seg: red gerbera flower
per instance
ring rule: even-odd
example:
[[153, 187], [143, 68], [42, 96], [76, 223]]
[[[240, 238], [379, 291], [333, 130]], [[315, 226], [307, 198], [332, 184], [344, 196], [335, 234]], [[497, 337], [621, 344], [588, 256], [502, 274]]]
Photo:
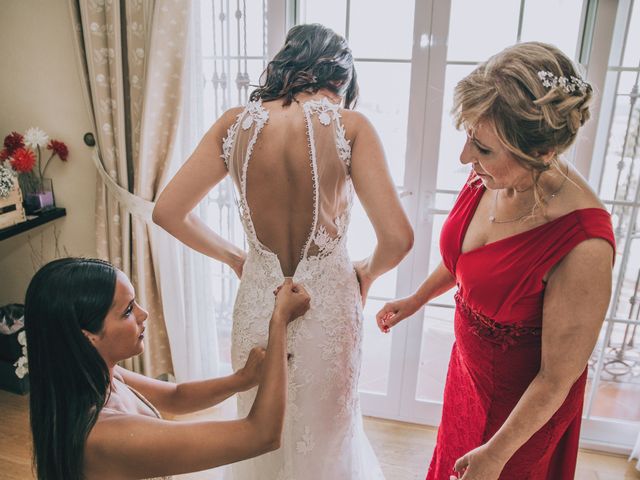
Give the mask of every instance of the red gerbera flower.
[[67, 161], [68, 155], [68, 149], [65, 143], [52, 139], [47, 146], [47, 149], [52, 150], [54, 154], [58, 155], [62, 161]]
[[30, 172], [33, 168], [35, 164], [36, 160], [35, 155], [32, 150], [24, 148], [19, 148], [12, 154], [11, 163], [14, 169], [15, 170], [20, 173], [26, 173]]
[[25, 147], [23, 135], [14, 131], [10, 134], [5, 137], [4, 142], [4, 146], [7, 150], [10, 155], [15, 151], [20, 148], [24, 148]]

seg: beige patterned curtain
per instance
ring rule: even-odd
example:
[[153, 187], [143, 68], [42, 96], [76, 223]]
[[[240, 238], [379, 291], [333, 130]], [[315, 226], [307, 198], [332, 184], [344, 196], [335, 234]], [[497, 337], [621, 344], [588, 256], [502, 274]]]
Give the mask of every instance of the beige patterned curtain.
[[98, 255], [110, 261], [131, 278], [139, 303], [149, 311], [144, 354], [128, 362], [127, 367], [154, 377], [173, 371], [157, 278], [156, 252], [152, 241], [150, 213], [168, 163], [179, 117], [187, 24], [190, 0], [68, 0], [76, 37], [78, 60], [83, 72], [86, 98], [95, 126], [97, 149], [94, 159], [99, 173], [96, 197], [96, 230]]

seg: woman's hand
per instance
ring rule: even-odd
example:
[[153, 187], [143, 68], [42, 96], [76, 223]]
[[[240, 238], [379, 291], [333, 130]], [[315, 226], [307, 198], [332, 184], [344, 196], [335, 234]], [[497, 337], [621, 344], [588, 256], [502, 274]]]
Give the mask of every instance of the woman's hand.
[[418, 299], [413, 295], [394, 301], [386, 303], [382, 309], [376, 314], [376, 321], [380, 330], [384, 333], [388, 333], [389, 329], [404, 319], [414, 314], [422, 305]]
[[298, 317], [303, 315], [310, 309], [310, 296], [301, 284], [294, 283], [290, 278], [287, 278], [282, 285], [277, 288], [274, 292], [276, 299], [273, 319], [281, 315], [289, 323]]
[[356, 275], [360, 288], [360, 292], [363, 308], [366, 303], [368, 292], [372, 284], [375, 279], [376, 278], [369, 273], [369, 266], [368, 259], [364, 259], [359, 261], [353, 262], [354, 269], [356, 273]]
[[266, 350], [261, 347], [254, 347], [250, 352], [246, 362], [244, 366], [235, 373], [241, 380], [242, 391], [247, 390], [259, 384], [262, 378], [263, 370], [263, 364], [266, 354]]
[[506, 463], [506, 461], [492, 451], [486, 443], [469, 452], [455, 462], [454, 470], [461, 476], [451, 476], [450, 478], [454, 480], [459, 478], [462, 480], [498, 480], [499, 477]]

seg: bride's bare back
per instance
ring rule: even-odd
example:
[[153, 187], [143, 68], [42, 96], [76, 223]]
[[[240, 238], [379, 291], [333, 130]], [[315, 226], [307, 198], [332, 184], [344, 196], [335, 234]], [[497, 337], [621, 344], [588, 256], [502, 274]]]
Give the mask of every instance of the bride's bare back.
[[225, 140], [225, 157], [230, 174], [238, 187], [241, 212], [254, 231], [258, 249], [275, 253], [278, 257], [283, 275], [292, 277], [300, 260], [305, 257], [321, 254], [326, 247], [343, 235], [352, 195], [351, 185], [349, 181], [350, 149], [340, 118], [339, 107], [321, 96], [283, 107], [281, 100], [265, 103], [253, 102], [240, 115]]
[[278, 255], [284, 275], [292, 276], [302, 253], [312, 227], [314, 206], [313, 197], [314, 191], [306, 132], [306, 126], [302, 108], [296, 102], [284, 108], [277, 101], [264, 105], [269, 113], [269, 120], [259, 137], [254, 149], [247, 174], [247, 200], [250, 207], [257, 236], [265, 246]]

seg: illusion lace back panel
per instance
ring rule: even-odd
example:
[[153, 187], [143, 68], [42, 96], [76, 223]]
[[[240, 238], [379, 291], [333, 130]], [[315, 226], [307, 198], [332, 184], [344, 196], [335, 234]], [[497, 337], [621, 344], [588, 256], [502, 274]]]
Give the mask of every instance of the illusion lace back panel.
[[295, 103], [286, 108], [275, 105], [264, 106], [258, 102], [250, 103], [233, 127], [234, 144], [230, 145], [229, 170], [239, 192], [239, 205], [249, 238], [255, 249], [277, 255], [284, 276], [292, 277], [300, 260], [305, 257], [324, 253], [343, 236], [352, 197], [349, 170], [350, 149], [345, 137], [336, 106], [324, 99], [299, 105]]
[[[464, 187], [442, 229], [440, 244], [443, 263], [456, 279], [457, 287], [454, 326], [455, 337], [445, 386], [442, 418], [427, 480], [449, 480], [456, 460], [469, 451], [488, 441], [502, 425], [539, 371], [541, 358], [542, 315], [545, 289], [544, 276], [580, 242], [593, 238], [602, 238], [616, 248], [609, 213], [596, 207], [576, 210], [532, 229], [485, 245], [462, 254], [461, 248], [467, 229], [485, 189], [480, 181]], [[500, 480], [570, 480], [574, 478], [587, 369], [575, 383], [565, 401], [549, 421], [524, 444], [507, 463], [501, 475]]]
[[[288, 276], [303, 284], [311, 296], [311, 307], [304, 317], [289, 325], [287, 345], [289, 355], [288, 394], [282, 445], [280, 450], [233, 465], [232, 474], [235, 480], [331, 480], [342, 479], [367, 480], [383, 478], [379, 465], [363, 431], [357, 387], [360, 370], [363, 316], [357, 279], [346, 249], [346, 235], [353, 192], [350, 176], [351, 149], [344, 132], [339, 107], [323, 98], [283, 108], [279, 102], [250, 102], [229, 130], [223, 144], [223, 158], [236, 187], [236, 198], [248, 244], [247, 256], [233, 314], [232, 347], [232, 366], [237, 369], [243, 366], [252, 347], [267, 345], [269, 323], [275, 300], [273, 290]], [[247, 416], [255, 398], [256, 388], [238, 395], [238, 415]]]

